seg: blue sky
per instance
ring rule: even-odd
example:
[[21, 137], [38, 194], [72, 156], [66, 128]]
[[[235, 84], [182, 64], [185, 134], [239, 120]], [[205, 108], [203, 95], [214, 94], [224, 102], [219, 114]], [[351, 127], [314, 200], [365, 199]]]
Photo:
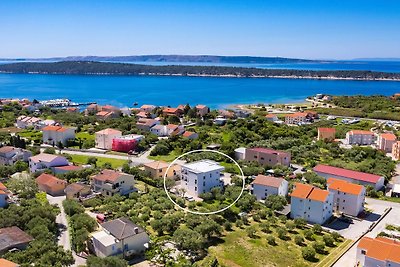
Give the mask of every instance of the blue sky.
[[303, 58], [346, 59], [365, 57], [400, 57], [400, 1], [374, 1], [366, 0], [362, 1], [322, 0], [317, 1], [287, 0], [264, 1], [252, 0], [235, 1], [215, 0], [184, 0], [178, 1], [130, 0], [90, 1], [36, 0], [26, 1], [14, 0], [12, 1], [0, 1], [0, 57], [45, 57], [79, 55], [128, 55], [151, 54], [200, 54], [274, 56]]

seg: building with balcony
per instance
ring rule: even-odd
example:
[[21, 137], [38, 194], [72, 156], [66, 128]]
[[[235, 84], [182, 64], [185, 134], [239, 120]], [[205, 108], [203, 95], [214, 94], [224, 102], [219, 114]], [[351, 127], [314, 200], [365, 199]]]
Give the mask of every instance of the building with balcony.
[[109, 128], [102, 130], [95, 133], [95, 147], [100, 149], [111, 150], [112, 148], [112, 143], [114, 138], [117, 138], [122, 136], [122, 132], [118, 130]]
[[29, 150], [18, 148], [10, 146], [2, 146], [4, 147], [0, 147], [0, 166], [3, 165], [13, 165], [15, 162], [20, 161], [28, 162], [30, 156], [31, 158], [32, 154]]
[[29, 158], [29, 168], [31, 173], [33, 173], [39, 171], [43, 171], [47, 169], [52, 169], [53, 167], [68, 166], [69, 166], [69, 162], [68, 161], [65, 157], [57, 155], [42, 153], [37, 155], [36, 155]]
[[260, 173], [251, 184], [252, 190], [251, 190], [253, 195], [256, 196], [257, 200], [264, 200], [268, 198], [268, 196], [273, 195], [277, 195], [285, 197], [287, 195], [288, 191], [288, 183], [285, 179], [276, 177], [261, 175]]
[[400, 241], [398, 240], [382, 237], [371, 238], [369, 237], [362, 237], [360, 241], [357, 246], [356, 259], [356, 266], [369, 267], [400, 267]]
[[123, 173], [118, 171], [105, 169], [96, 175], [92, 176], [91, 184], [93, 192], [100, 193], [105, 196], [112, 196], [116, 194], [127, 195], [138, 190], [135, 187], [135, 181], [134, 176], [129, 174]]
[[266, 148], [247, 148], [245, 154], [245, 160], [248, 161], [255, 161], [264, 166], [270, 166], [281, 165], [288, 166], [290, 165], [291, 157], [290, 153]]

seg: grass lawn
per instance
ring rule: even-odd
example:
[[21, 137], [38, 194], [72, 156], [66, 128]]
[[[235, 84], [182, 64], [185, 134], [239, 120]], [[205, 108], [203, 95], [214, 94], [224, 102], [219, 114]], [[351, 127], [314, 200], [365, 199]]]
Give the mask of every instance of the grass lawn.
[[95, 136], [94, 134], [90, 134], [87, 132], [80, 132], [76, 134], [76, 138], [85, 139], [91, 141], [91, 140], [95, 140]]
[[167, 155], [160, 155], [154, 156], [150, 156], [147, 158], [154, 160], [159, 160], [169, 162], [171, 162], [176, 159], [179, 155], [176, 151], [173, 151]]
[[[324, 262], [328, 257], [327, 263], [331, 262], [335, 256], [337, 257], [344, 248], [351, 240], [339, 243], [338, 242], [337, 247], [330, 248], [325, 246], [326, 254], [316, 254], [316, 258], [315, 262], [310, 262], [303, 259], [301, 251], [303, 246], [296, 245], [294, 241], [294, 237], [296, 233], [287, 233], [288, 240], [282, 240], [277, 237], [276, 229], [282, 226], [280, 222], [276, 227], [271, 227], [272, 232], [267, 234], [258, 229], [255, 238], [248, 237], [245, 229], [250, 226], [245, 226], [242, 228], [234, 227], [234, 231], [226, 232], [226, 235], [222, 238], [224, 242], [209, 248], [209, 252], [217, 258], [219, 263], [223, 266], [243, 267], [288, 266], [297, 267], [316, 266]], [[277, 245], [269, 245], [266, 238], [269, 235], [274, 235]], [[309, 241], [305, 239], [304, 246], [309, 245], [314, 241]], [[296, 229], [297, 234], [302, 234], [303, 230]], [[322, 236], [316, 236], [315, 237], [316, 240], [322, 240]], [[252, 225], [259, 225], [253, 222]], [[331, 251], [334, 254], [330, 255]], [[326, 266], [324, 264], [320, 266]]]
[[[97, 156], [97, 166], [102, 166], [105, 162], [111, 163], [111, 164], [113, 168], [117, 168], [121, 167], [124, 163], [127, 163], [127, 160], [119, 159], [107, 158], [99, 156]], [[90, 156], [83, 155], [79, 155], [69, 154], [72, 158], [72, 162], [73, 162], [77, 164], [87, 164], [87, 161]]]

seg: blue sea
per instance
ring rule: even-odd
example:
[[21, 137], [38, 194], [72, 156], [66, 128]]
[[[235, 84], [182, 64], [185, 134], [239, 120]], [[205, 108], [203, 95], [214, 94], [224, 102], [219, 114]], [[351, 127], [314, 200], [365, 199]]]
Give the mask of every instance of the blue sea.
[[306, 97], [319, 93], [337, 95], [354, 95], [358, 94], [369, 95], [377, 94], [390, 95], [400, 92], [400, 82], [386, 81], [359, 81], [325, 80], [287, 79], [237, 78], [183, 77], [153, 76], [99, 76], [65, 75], [13, 74], [0, 74], [0, 98], [25, 98], [43, 100], [58, 98], [68, 98], [75, 102], [96, 102], [102, 104], [110, 104], [122, 107], [132, 107], [135, 102], [139, 104], [169, 105], [174, 106], [185, 103], [196, 104], [206, 104], [213, 108], [221, 108], [231, 104], [264, 103], [287, 103], [302, 102]]

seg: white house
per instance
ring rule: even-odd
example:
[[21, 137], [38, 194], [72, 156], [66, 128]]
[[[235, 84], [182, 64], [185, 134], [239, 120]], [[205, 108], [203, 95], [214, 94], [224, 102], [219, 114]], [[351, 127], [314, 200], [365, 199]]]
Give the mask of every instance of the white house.
[[397, 136], [392, 133], [383, 133], [379, 135], [378, 134], [377, 143], [378, 149], [382, 150], [388, 153], [391, 153], [392, 151], [393, 144], [397, 141]]
[[57, 155], [42, 153], [37, 155], [36, 155], [29, 158], [29, 168], [31, 173], [33, 173], [39, 171], [43, 171], [47, 169], [51, 169], [53, 167], [66, 166], [70, 165], [68, 161], [65, 157]]
[[291, 211], [290, 215], [292, 219], [298, 218], [302, 218], [309, 222], [322, 225], [332, 216], [333, 206], [333, 194], [328, 191], [317, 188], [307, 184], [296, 183], [294, 188], [291, 194]]
[[94, 192], [98, 192], [105, 196], [113, 196], [114, 194], [127, 195], [138, 190], [134, 187], [135, 181], [133, 175], [128, 174], [117, 171], [105, 169], [96, 175], [92, 176], [92, 188]]
[[235, 159], [238, 160], [245, 160], [245, 158], [246, 148], [242, 147], [240, 147], [234, 150], [235, 154]]
[[328, 189], [333, 195], [334, 202], [333, 209], [335, 212], [342, 213], [354, 216], [358, 216], [364, 209], [365, 195], [366, 191], [364, 186], [356, 184], [351, 183], [343, 180], [332, 178], [327, 179]]
[[30, 156], [31, 158], [32, 154], [29, 150], [27, 150], [10, 146], [5, 146], [0, 148], [0, 166], [3, 165], [12, 165], [17, 161], [21, 161], [28, 162]]
[[374, 141], [375, 137], [374, 133], [370, 131], [358, 130], [353, 130], [346, 133], [346, 143], [352, 145], [371, 145]]
[[269, 176], [262, 175], [258, 175], [252, 183], [252, 194], [256, 196], [257, 200], [265, 200], [268, 196], [273, 195], [286, 196], [288, 192], [288, 183], [285, 179]]
[[95, 133], [95, 147], [101, 149], [110, 150], [112, 149], [112, 145], [113, 139], [117, 138], [122, 136], [122, 132], [118, 130], [109, 128], [102, 130]]
[[151, 128], [150, 127], [150, 132], [160, 137], [168, 135], [167, 134], [167, 129], [166, 125], [162, 125], [158, 124], [160, 125], [156, 125]]
[[16, 121], [16, 126], [19, 128], [24, 129], [29, 127], [40, 128], [40, 122], [43, 121], [39, 118], [27, 116], [22, 116], [24, 115], [20, 116], [19, 116]]
[[133, 223], [127, 218], [119, 218], [102, 224], [101, 225], [101, 229], [91, 235], [90, 246], [96, 256], [100, 257], [117, 256], [128, 257], [134, 255], [142, 254], [149, 246], [150, 237], [149, 237], [143, 228]]
[[75, 138], [75, 128], [69, 128], [58, 126], [47, 126], [42, 129], [43, 135], [43, 143], [53, 145], [57, 145], [60, 141], [64, 146], [67, 142], [67, 141]]
[[369, 237], [362, 237], [360, 241], [357, 246], [356, 261], [356, 266], [369, 267], [400, 267], [400, 241], [398, 240], [382, 237], [371, 238]]
[[384, 185], [384, 177], [378, 175], [366, 173], [335, 167], [327, 165], [319, 164], [313, 168], [314, 172], [320, 176], [324, 177], [326, 179], [331, 178], [335, 178], [347, 181], [349, 182], [366, 186], [370, 185], [374, 187], [376, 190], [380, 190]]
[[216, 162], [211, 160], [201, 160], [199, 161], [184, 164], [181, 169], [182, 177], [182, 182], [181, 186], [187, 191], [189, 195], [198, 196], [202, 193], [210, 192], [212, 188], [217, 187], [223, 187], [223, 182], [221, 179], [221, 172], [225, 168]]

